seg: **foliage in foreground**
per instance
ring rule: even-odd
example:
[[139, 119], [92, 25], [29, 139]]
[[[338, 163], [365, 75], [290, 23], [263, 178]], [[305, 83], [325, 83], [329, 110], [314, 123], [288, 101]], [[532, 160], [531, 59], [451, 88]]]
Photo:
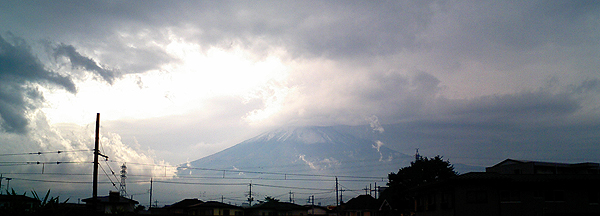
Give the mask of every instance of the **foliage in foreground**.
[[389, 180], [387, 189], [381, 193], [380, 199], [384, 199], [397, 209], [400, 211], [408, 211], [411, 207], [413, 202], [407, 191], [412, 188], [417, 187], [421, 185], [449, 179], [450, 178], [458, 175], [458, 173], [454, 171], [454, 168], [447, 159], [445, 160], [439, 155], [432, 158], [422, 157], [419, 158], [406, 167], [401, 168], [397, 173], [390, 173], [388, 176]]

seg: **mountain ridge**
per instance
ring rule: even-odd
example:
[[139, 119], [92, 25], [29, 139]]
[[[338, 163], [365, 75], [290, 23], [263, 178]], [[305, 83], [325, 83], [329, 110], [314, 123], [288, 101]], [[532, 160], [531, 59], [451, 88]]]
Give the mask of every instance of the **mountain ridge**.
[[201, 167], [217, 169], [236, 169], [284, 172], [292, 171], [302, 173], [340, 174], [355, 173], [360, 173], [377, 176], [386, 175], [390, 172], [397, 171], [400, 167], [408, 165], [412, 157], [395, 151], [386, 147], [383, 143], [366, 139], [358, 138], [349, 133], [341, 132], [334, 126], [311, 126], [307, 127], [286, 127], [277, 129], [264, 133], [209, 156], [187, 163], [191, 167]]

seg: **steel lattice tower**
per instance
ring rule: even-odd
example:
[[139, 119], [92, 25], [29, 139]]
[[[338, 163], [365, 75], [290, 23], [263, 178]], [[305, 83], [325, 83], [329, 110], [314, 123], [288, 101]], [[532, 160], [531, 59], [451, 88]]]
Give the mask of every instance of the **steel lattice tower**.
[[126, 195], [127, 197], [126, 186], [126, 180], [127, 168], [124, 162], [123, 165], [121, 167], [121, 172], [120, 170], [121, 178], [120, 189], [119, 191], [121, 196], [125, 197]]

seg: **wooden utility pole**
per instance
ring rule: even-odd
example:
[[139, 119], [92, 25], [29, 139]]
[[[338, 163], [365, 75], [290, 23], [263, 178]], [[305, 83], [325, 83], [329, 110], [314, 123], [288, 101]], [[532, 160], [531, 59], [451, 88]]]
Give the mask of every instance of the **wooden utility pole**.
[[314, 215], [314, 207], [315, 209], [314, 204], [315, 199], [314, 195], [310, 196], [312, 197], [311, 205], [312, 211], [312, 215]]
[[373, 183], [375, 184], [374, 189], [375, 187], [374, 193], [375, 191], [375, 195], [374, 198], [377, 199], [378, 193], [378, 191], [377, 182]]
[[149, 205], [148, 209], [149, 211], [152, 206], [152, 202], [153, 188], [153, 181], [152, 177], [150, 183], [150, 187], [149, 194], [150, 192], [149, 199]]
[[252, 196], [252, 182], [251, 180], [249, 186], [249, 190], [248, 197], [249, 205], [252, 206], [252, 203], [254, 199]]
[[336, 194], [336, 206], [339, 206], [339, 202], [338, 187], [338, 179], [337, 177], [335, 178], [336, 184], [335, 182], [336, 186], [335, 184]]
[[97, 206], [97, 201], [98, 195], [97, 197], [98, 183], [98, 170], [99, 162], [98, 164], [99, 148], [99, 141], [100, 121], [100, 113], [97, 113], [96, 123], [95, 138], [94, 157], [93, 178], [93, 205], [95, 210]]

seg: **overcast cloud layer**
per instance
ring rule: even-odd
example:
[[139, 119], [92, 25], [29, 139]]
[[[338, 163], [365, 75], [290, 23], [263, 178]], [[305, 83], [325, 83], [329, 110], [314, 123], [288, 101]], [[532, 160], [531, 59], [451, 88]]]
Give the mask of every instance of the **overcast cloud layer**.
[[[69, 148], [80, 146], [80, 139], [62, 137], [41, 142], [41, 138], [63, 133], [65, 123], [74, 128], [72, 133], [82, 133], [76, 128], [92, 124], [96, 113], [102, 113], [103, 131], [113, 136], [131, 156], [142, 157], [149, 163], [179, 164], [206, 156], [271, 129], [283, 126], [328, 125], [369, 125], [375, 119], [383, 135], [375, 135], [388, 147], [410, 155], [418, 147], [422, 154], [443, 155], [455, 162], [487, 167], [507, 157], [564, 162], [598, 161], [600, 129], [600, 4], [596, 1], [388, 1], [252, 1], [248, 2], [224, 1], [189, 2], [157, 1], [130, 2], [116, 1], [47, 1], [34, 2], [12, 1], [0, 5], [0, 149], [4, 152], [34, 152], [44, 150], [60, 150], [70, 143]], [[25, 140], [29, 145], [19, 145], [17, 140]]]

